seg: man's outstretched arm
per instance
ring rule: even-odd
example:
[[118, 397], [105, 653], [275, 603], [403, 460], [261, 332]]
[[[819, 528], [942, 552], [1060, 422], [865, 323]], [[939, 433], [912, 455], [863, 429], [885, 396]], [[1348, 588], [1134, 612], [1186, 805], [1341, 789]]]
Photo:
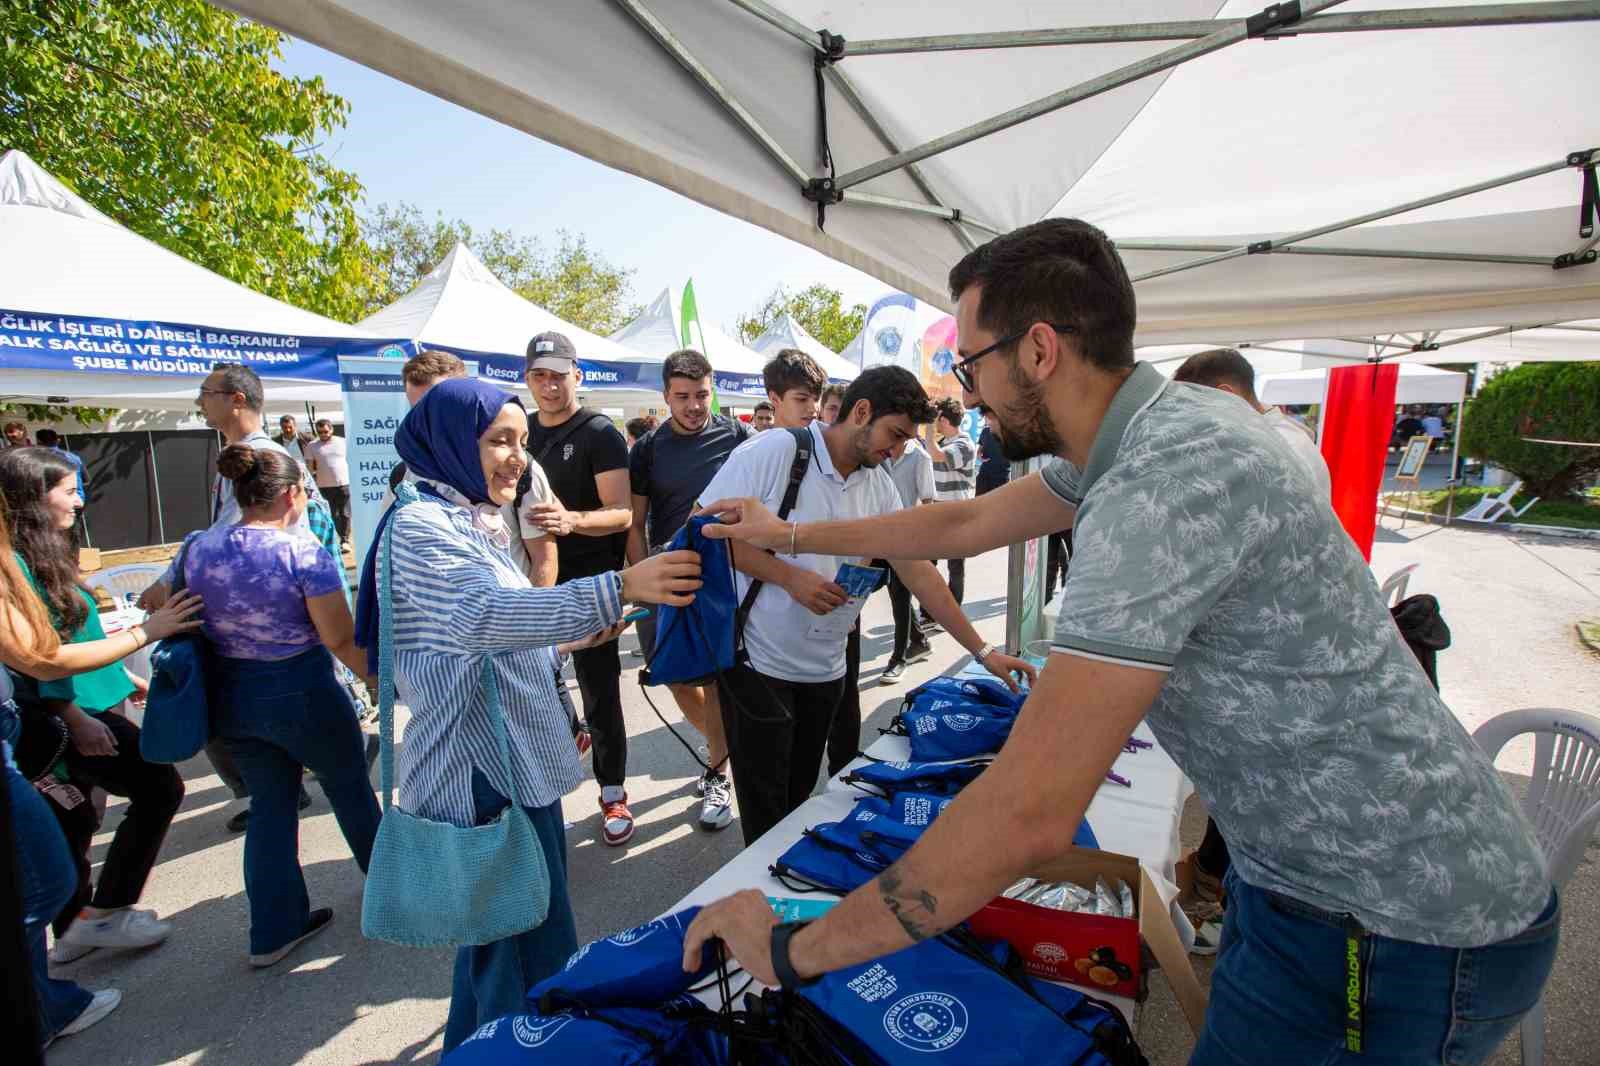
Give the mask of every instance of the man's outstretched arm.
[[796, 553], [873, 558], [928, 559], [968, 558], [996, 548], [1070, 528], [1076, 511], [1047, 488], [1039, 474], [1033, 474], [974, 499], [943, 502], [864, 519], [800, 523], [797, 532], [755, 499], [722, 499], [704, 508], [704, 512], [720, 516], [724, 525], [706, 527], [706, 534], [715, 539], [736, 539], [767, 549], [789, 551], [792, 532]]

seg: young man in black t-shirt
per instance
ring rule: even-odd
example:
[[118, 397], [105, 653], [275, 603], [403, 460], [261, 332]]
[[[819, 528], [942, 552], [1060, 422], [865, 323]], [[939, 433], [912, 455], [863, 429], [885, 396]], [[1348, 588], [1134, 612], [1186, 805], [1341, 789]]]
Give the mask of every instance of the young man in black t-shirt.
[[[558, 583], [622, 568], [630, 517], [626, 440], [608, 418], [580, 406], [576, 396], [578, 377], [576, 352], [568, 337], [551, 331], [532, 338], [527, 348], [525, 380], [539, 411], [530, 423], [528, 452], [544, 468], [555, 498], [526, 510], [533, 523], [558, 542]], [[593, 770], [601, 788], [602, 836], [606, 844], [619, 847], [630, 839], [635, 829], [625, 790], [627, 743], [620, 694], [621, 666], [617, 643], [612, 641], [573, 653], [574, 665], [593, 742]]]
[[[639, 438], [629, 456], [632, 520], [628, 533], [627, 557], [630, 564], [640, 561], [664, 547], [685, 524], [701, 494], [733, 449], [749, 437], [751, 431], [738, 421], [711, 413], [714, 390], [712, 366], [700, 352], [685, 349], [669, 355], [663, 365], [663, 394], [671, 417]], [[669, 686], [684, 718], [706, 737], [709, 768], [696, 784], [702, 799], [700, 822], [703, 829], [720, 830], [732, 822], [732, 792], [726, 772], [727, 750], [714, 678], [702, 683], [682, 683]], [[647, 663], [653, 652], [656, 615], [638, 622], [636, 629]]]

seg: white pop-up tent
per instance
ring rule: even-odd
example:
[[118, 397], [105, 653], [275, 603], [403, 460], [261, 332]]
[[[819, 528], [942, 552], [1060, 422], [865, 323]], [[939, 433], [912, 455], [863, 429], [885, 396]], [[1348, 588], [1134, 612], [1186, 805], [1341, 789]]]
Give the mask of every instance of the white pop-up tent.
[[701, 349], [713, 366], [716, 388], [723, 396], [765, 398], [766, 394], [761, 374], [766, 358], [714, 326], [701, 322], [693, 327], [696, 344], [684, 345], [680, 332], [682, 318], [678, 299], [670, 287], [665, 289], [633, 320], [611, 335], [613, 341], [659, 359], [686, 347]]
[[[1316, 0], [1266, 6], [1259, 0], [1119, 0], [1072, 6], [1001, 0], [979, 5], [888, 0], [548, 0], [535, 11], [514, 0], [480, 0], [466, 8], [423, 0], [226, 0], [227, 5], [448, 99], [813, 247], [929, 302], [946, 305], [945, 272], [974, 242], [1048, 216], [1082, 216], [1115, 237], [1138, 289], [1141, 344], [1374, 335], [1386, 331], [1561, 322], [1600, 316], [1600, 276], [1593, 229], [1579, 224], [1600, 141], [1583, 78], [1600, 41], [1600, 4], [1586, 2], [1350, 3]], [[627, 77], [593, 79], [593, 70], [627, 71]]]
[[811, 356], [822, 368], [832, 382], [844, 383], [854, 379], [860, 368], [829, 349], [805, 329], [793, 316], [785, 313], [752, 343], [751, 349], [769, 358], [783, 348], [795, 348]]
[[[1395, 404], [1461, 404], [1465, 398], [1467, 375], [1426, 365], [1402, 364], [1399, 368], [1395, 397]], [[1257, 397], [1264, 405], [1307, 405], [1324, 403], [1329, 371], [1323, 367], [1288, 372], [1267, 374], [1258, 378], [1256, 384]]]
[[659, 396], [661, 358], [637, 351], [566, 322], [508, 288], [464, 243], [458, 243], [410, 292], [358, 323], [362, 328], [380, 335], [406, 337], [422, 346], [447, 350], [478, 363], [480, 376], [515, 387], [522, 387], [528, 342], [539, 333], [554, 331], [565, 334], [577, 350], [584, 391], [606, 392], [608, 399], [631, 392]]
[[152, 410], [193, 409], [197, 386], [217, 360], [244, 361], [263, 377], [271, 409], [292, 409], [306, 403], [338, 407], [337, 355], [376, 355], [388, 345], [378, 334], [300, 309], [238, 285], [130, 231], [98, 211], [18, 150], [0, 157], [0, 232], [6, 236], [0, 263], [0, 397], [58, 398], [83, 405]]

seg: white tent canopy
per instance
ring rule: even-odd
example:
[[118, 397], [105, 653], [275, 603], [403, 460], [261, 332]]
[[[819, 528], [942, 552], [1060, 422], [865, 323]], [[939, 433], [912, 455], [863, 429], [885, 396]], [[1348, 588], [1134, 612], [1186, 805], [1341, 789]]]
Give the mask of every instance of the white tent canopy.
[[[243, 359], [262, 373], [272, 408], [292, 410], [302, 403], [340, 405], [332, 353], [377, 354], [380, 335], [272, 299], [230, 281], [130, 231], [99, 212], [18, 150], [0, 157], [0, 232], [6, 235], [0, 265], [0, 397], [59, 398], [87, 405], [152, 410], [193, 408], [198, 382], [217, 358]], [[228, 340], [207, 342], [205, 334], [222, 335]]]
[[586, 389], [658, 392], [661, 358], [636, 351], [566, 322], [508, 288], [464, 243], [459, 243], [406, 295], [365, 319], [358, 325], [378, 335], [410, 338], [425, 346], [443, 348], [478, 361], [480, 375], [513, 386], [522, 385], [528, 341], [541, 332], [556, 331], [569, 337], [577, 351]]
[[860, 368], [829, 349], [805, 329], [793, 316], [785, 313], [751, 344], [753, 350], [770, 358], [783, 348], [795, 348], [808, 354], [820, 365], [831, 381], [848, 382], [858, 375]]
[[[480, 0], [466, 8], [423, 0], [225, 0], [230, 6], [443, 97], [813, 247], [929, 302], [946, 305], [945, 272], [977, 240], [1054, 214], [1087, 218], [1115, 237], [1138, 286], [1141, 345], [1327, 336], [1600, 318], [1600, 267], [1577, 223], [1583, 176], [1599, 140], [1583, 78], [1600, 41], [1600, 4], [1310, 0], [1263, 9], [1262, 0], [1116, 0], [1088, 6], [997, 0], [981, 5], [889, 0], [548, 0], [535, 11], [515, 0]], [[593, 79], [593, 70], [628, 71], [628, 77]]]
[[[1467, 375], [1430, 366], [1408, 364], [1400, 366], [1395, 398], [1396, 404], [1459, 404], [1464, 400]], [[1324, 402], [1329, 371], [1323, 367], [1297, 371], [1265, 375], [1256, 381], [1257, 398], [1265, 405], [1289, 404], [1298, 405], [1320, 404]]]
[[[761, 377], [766, 358], [712, 325], [701, 322], [699, 330], [703, 335], [704, 354], [714, 367], [717, 391], [727, 395], [754, 397], [766, 397]], [[665, 289], [632, 321], [611, 335], [612, 340], [659, 359], [686, 347], [702, 348], [702, 344], [685, 345], [679, 333], [681, 318], [678, 299], [670, 287]]]

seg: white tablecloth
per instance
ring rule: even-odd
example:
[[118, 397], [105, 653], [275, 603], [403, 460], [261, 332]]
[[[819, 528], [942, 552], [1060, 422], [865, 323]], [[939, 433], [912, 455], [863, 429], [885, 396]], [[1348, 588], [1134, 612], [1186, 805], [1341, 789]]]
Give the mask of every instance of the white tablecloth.
[[[129, 606], [110, 611], [100, 611], [100, 620], [107, 637], [122, 632], [145, 621], [147, 613], [137, 607]], [[151, 648], [149, 644], [125, 658], [122, 663], [135, 674], [148, 681], [150, 675], [150, 658]]]
[[[1168, 902], [1181, 935], [1187, 939], [1193, 932], [1175, 902], [1177, 894], [1174, 867], [1180, 855], [1178, 831], [1182, 808], [1193, 786], [1158, 745], [1135, 753], [1123, 753], [1113, 769], [1133, 784], [1127, 788], [1106, 780], [1089, 807], [1087, 816], [1102, 849], [1138, 858]], [[857, 759], [822, 790], [669, 909], [668, 913], [693, 905], [704, 905], [743, 889], [754, 888], [776, 898], [796, 895], [773, 877], [767, 868], [811, 826], [845, 817], [862, 793], [839, 778], [867, 760]], [[867, 748], [865, 753], [881, 760], [902, 760], [909, 756], [909, 741], [898, 736], [883, 736]], [[1135, 1014], [1133, 1002], [1108, 996], [1131, 1020]], [[1141, 723], [1134, 736], [1155, 743], [1147, 727]], [[715, 990], [700, 996], [710, 1006], [720, 1006]], [[734, 989], [745, 982], [742, 975], [734, 983]]]

